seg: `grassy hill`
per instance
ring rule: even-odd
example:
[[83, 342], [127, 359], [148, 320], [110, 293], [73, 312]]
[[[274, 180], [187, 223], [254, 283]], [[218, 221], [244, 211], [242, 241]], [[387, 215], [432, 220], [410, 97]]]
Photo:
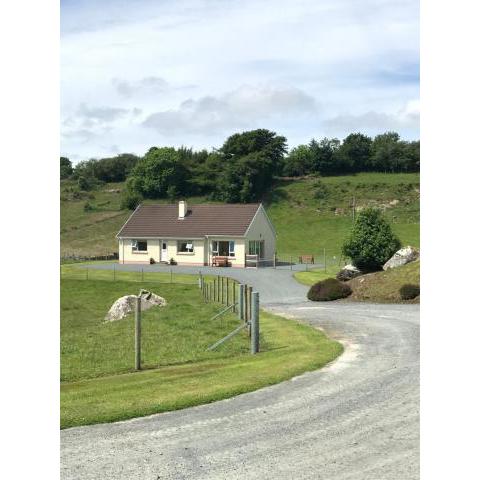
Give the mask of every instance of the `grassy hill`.
[[[321, 261], [325, 247], [329, 263], [338, 262], [341, 245], [352, 224], [352, 201], [355, 197], [357, 212], [368, 205], [382, 208], [403, 244], [419, 245], [419, 174], [402, 174], [360, 173], [362, 174], [322, 178], [280, 179], [263, 200], [269, 214], [276, 228], [278, 237], [277, 248], [280, 257], [285, 259], [303, 254], [313, 254]], [[98, 255], [116, 251], [118, 247], [114, 236], [132, 212], [120, 210], [120, 200], [123, 184], [106, 184], [92, 192], [76, 192], [71, 181], [62, 181], [61, 186], [61, 254]], [[206, 203], [206, 197], [187, 198], [190, 203]], [[92, 206], [92, 210], [84, 211], [87, 202]], [[165, 199], [146, 203], [168, 203]]]

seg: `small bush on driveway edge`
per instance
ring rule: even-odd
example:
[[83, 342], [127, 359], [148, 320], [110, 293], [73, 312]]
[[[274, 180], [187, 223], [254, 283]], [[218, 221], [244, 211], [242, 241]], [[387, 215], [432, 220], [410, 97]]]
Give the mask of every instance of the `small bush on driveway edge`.
[[333, 278], [330, 278], [319, 282], [313, 285], [309, 290], [307, 294], [307, 299], [314, 301], [329, 301], [348, 297], [352, 292], [351, 288], [348, 285]]

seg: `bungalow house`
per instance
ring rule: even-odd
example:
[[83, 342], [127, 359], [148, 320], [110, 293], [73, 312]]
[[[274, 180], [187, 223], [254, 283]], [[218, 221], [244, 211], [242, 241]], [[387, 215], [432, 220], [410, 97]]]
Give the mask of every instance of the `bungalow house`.
[[186, 201], [180, 201], [178, 205], [156, 204], [138, 206], [116, 236], [119, 242], [119, 263], [147, 264], [151, 261], [168, 263], [172, 259], [179, 265], [201, 266], [206, 265], [226, 265], [234, 267], [244, 267], [256, 264], [255, 259], [272, 262], [276, 249], [276, 235], [275, 230], [262, 204], [204, 204], [187, 206]]

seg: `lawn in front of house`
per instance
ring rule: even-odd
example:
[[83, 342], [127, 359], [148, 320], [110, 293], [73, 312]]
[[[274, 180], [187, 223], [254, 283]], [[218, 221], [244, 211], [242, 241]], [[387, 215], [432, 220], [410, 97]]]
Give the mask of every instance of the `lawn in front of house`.
[[[282, 381], [309, 370], [320, 368], [340, 355], [343, 350], [341, 344], [328, 338], [321, 332], [309, 326], [262, 312], [260, 320], [260, 353], [254, 356], [249, 354], [249, 339], [244, 331], [213, 352], [206, 352], [206, 347], [239, 325], [236, 315], [228, 314], [221, 319], [210, 320], [211, 316], [223, 307], [218, 304], [205, 304], [197, 286], [118, 281], [62, 279], [61, 358], [61, 428], [121, 420], [211, 402]], [[133, 373], [134, 355], [134, 329], [133, 314], [118, 322], [104, 323], [103, 318], [114, 299], [126, 294], [138, 293], [139, 288], [148, 289], [166, 298], [168, 306], [160, 308], [155, 307], [142, 313], [142, 350], [145, 370]]]

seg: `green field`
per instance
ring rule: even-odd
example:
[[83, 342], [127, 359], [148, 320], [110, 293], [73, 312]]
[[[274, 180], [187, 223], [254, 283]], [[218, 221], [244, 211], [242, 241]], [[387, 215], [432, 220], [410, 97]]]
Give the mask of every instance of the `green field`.
[[[64, 266], [61, 283], [61, 428], [95, 423], [114, 421], [206, 403], [276, 383], [309, 370], [317, 369], [336, 358], [342, 351], [342, 346], [311, 327], [262, 312], [260, 320], [260, 353], [254, 356], [249, 354], [249, 339], [244, 331], [215, 351], [207, 352], [206, 347], [233, 330], [239, 322], [235, 315], [228, 314], [212, 322], [211, 317], [223, 307], [218, 304], [205, 304], [197, 285], [188, 285], [188, 278], [181, 284], [170, 284], [161, 279], [142, 282], [137, 279], [133, 281], [101, 279], [71, 278], [73, 266]], [[159, 308], [154, 307], [142, 314], [142, 353], [144, 370], [133, 373], [134, 357], [134, 323], [132, 314], [119, 321], [104, 323], [104, 316], [115, 299], [126, 294], [137, 294], [140, 288], [148, 289], [166, 298], [168, 306]]]
[[[290, 256], [296, 257], [301, 254], [314, 254], [317, 261], [323, 261], [323, 250], [325, 247], [328, 264], [335, 264], [339, 260], [341, 245], [352, 224], [352, 201], [353, 197], [359, 210], [369, 205], [382, 208], [403, 243], [419, 247], [420, 242], [419, 235], [419, 174], [360, 173], [356, 175], [292, 180], [278, 180], [272, 191], [265, 195], [264, 202], [277, 231], [277, 250], [281, 259], [288, 260]], [[81, 194], [82, 198], [75, 198], [69, 190], [72, 185], [72, 181], [62, 181], [61, 186], [61, 255], [72, 253], [79, 255], [100, 255], [118, 250], [115, 236], [131, 212], [119, 210], [122, 184], [106, 184], [94, 192]], [[187, 198], [190, 203], [206, 202], [205, 197]], [[95, 210], [86, 212], [83, 207], [88, 200]], [[166, 200], [150, 201], [145, 203], [162, 202]]]

